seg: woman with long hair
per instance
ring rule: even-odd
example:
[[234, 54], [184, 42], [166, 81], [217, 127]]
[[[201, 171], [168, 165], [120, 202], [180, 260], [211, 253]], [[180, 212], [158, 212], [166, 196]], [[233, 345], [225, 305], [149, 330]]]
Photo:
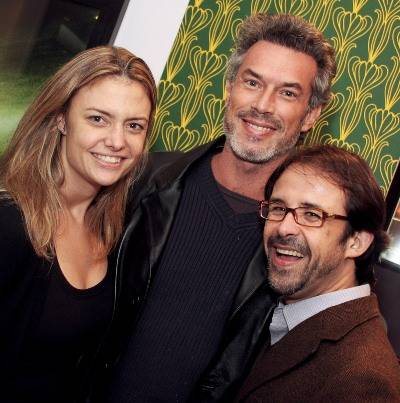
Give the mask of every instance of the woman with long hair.
[[4, 386], [1, 401], [44, 402], [73, 402], [76, 398], [81, 374], [89, 370], [81, 370], [101, 341], [111, 320], [114, 302], [114, 252], [123, 228], [125, 210], [129, 189], [141, 171], [146, 158], [147, 146], [156, 100], [156, 88], [151, 72], [144, 62], [125, 49], [107, 46], [85, 50], [58, 70], [48, 81], [21, 120], [0, 161], [0, 316], [2, 325], [0, 334], [1, 382]]

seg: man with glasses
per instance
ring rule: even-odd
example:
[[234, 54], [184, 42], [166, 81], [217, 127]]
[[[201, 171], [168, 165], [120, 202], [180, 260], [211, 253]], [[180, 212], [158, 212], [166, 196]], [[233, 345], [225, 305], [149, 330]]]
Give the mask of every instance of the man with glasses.
[[[269, 263], [268, 276], [269, 284], [279, 296], [261, 353], [237, 396], [239, 401], [248, 402], [396, 402], [400, 401], [400, 367], [387, 338], [376, 297], [370, 290], [373, 283], [373, 268], [389, 239], [383, 229], [385, 218], [385, 203], [381, 192], [367, 164], [356, 155], [332, 146], [315, 146], [300, 150], [286, 160], [273, 174], [267, 184], [266, 201], [260, 202], [260, 214], [266, 221], [264, 231], [264, 244]], [[229, 360], [225, 358], [211, 373], [209, 379], [204, 381], [204, 391], [209, 380], [229, 370], [235, 358]], [[239, 344], [234, 340], [225, 350], [225, 354], [242, 344], [245, 338], [243, 333]], [[252, 303], [256, 308], [259, 302], [249, 301], [248, 317], [241, 320], [250, 320]]]

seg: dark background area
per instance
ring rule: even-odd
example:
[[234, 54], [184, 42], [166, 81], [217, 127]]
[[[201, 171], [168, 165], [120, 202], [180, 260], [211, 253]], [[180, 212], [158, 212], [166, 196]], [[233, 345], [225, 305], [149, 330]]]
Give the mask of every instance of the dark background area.
[[76, 54], [87, 48], [108, 43], [116, 26], [121, 12], [127, 2], [122, 0], [1, 0], [0, 5], [0, 115], [1, 119], [0, 132], [0, 154], [3, 149], [24, 111], [46, 79], [59, 67]]

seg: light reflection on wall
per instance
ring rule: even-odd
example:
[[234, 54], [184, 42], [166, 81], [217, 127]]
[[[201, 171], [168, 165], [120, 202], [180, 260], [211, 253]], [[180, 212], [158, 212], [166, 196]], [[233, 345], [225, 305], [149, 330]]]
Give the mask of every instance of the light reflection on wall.
[[400, 270], [400, 200], [399, 202], [394, 215], [391, 223], [389, 227], [388, 232], [391, 238], [391, 242], [390, 247], [383, 255], [385, 259], [395, 264]]

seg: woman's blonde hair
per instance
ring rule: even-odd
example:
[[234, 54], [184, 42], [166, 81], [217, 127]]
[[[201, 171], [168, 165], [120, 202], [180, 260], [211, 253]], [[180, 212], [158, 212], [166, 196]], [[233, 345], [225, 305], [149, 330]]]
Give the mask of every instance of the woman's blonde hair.
[[146, 91], [151, 104], [151, 111], [143, 156], [133, 171], [111, 186], [102, 188], [90, 205], [85, 218], [90, 230], [95, 237], [98, 247], [107, 253], [113, 248], [122, 232], [125, 209], [130, 186], [142, 170], [147, 154], [149, 134], [152, 124], [156, 101], [156, 88], [153, 76], [145, 62], [125, 49], [111, 46], [100, 46], [82, 52], [58, 70], [46, 83], [37, 97], [26, 111], [0, 160], [0, 186], [3, 194], [9, 195], [16, 203], [23, 213], [26, 229], [35, 251], [40, 256], [50, 258], [55, 255], [54, 240], [59, 225], [62, 208], [60, 193], [60, 187], [64, 179], [64, 172], [61, 160], [61, 135], [57, 127], [57, 118], [60, 113], [65, 113], [70, 100], [79, 89], [97, 79], [106, 76], [120, 76], [141, 83]]

